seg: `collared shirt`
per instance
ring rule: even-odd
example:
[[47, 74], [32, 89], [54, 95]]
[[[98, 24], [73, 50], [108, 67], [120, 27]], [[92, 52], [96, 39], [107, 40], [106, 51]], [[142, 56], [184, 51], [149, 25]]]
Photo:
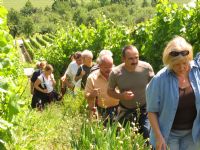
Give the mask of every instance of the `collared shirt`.
[[[166, 67], [162, 69], [156, 74], [147, 87], [146, 91], [147, 111], [150, 112], [156, 112], [158, 115], [158, 121], [161, 132], [166, 142], [167, 142], [172, 126], [174, 120], [178, 105], [179, 101], [178, 80], [174, 73], [171, 71]], [[192, 134], [194, 142], [199, 142], [200, 140], [200, 68], [196, 65], [194, 61], [191, 61], [190, 64], [191, 69], [189, 73], [189, 79], [195, 95], [195, 103], [197, 111], [197, 114], [193, 124], [192, 130]], [[155, 136], [152, 130], [151, 129], [150, 137], [150, 141], [153, 146], [155, 146], [156, 142], [155, 140]]]
[[117, 105], [119, 104], [119, 100], [113, 98], [109, 96], [108, 95], [107, 93], [108, 83], [107, 79], [100, 73], [100, 70], [97, 70], [93, 72], [88, 76], [85, 88], [86, 95], [88, 93], [90, 93], [94, 90], [92, 89], [98, 88], [100, 89], [100, 93], [98, 97], [98, 106], [104, 108], [112, 107]]

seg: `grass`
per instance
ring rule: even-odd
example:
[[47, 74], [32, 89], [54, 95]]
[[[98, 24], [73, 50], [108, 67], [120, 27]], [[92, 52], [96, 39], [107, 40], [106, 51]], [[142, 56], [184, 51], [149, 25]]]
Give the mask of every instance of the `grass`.
[[[14, 8], [16, 10], [20, 10], [25, 4], [28, 0], [3, 0], [3, 1], [2, 5], [6, 7], [8, 9]], [[33, 5], [35, 7], [40, 8], [44, 8], [48, 6], [51, 7], [52, 4], [54, 0], [30, 0], [30, 1]]]
[[[66, 95], [63, 102], [52, 103], [52, 104], [47, 106], [43, 111], [34, 110], [30, 108], [31, 98], [29, 85], [24, 87], [25, 92], [23, 93], [24, 105], [21, 109], [19, 114], [14, 120], [13, 124], [14, 124], [11, 130], [12, 137], [12, 141], [9, 141], [6, 145], [6, 149], [14, 149], [19, 150], [24, 149], [28, 149], [41, 150], [39, 149], [48, 150], [57, 149], [68, 150], [72, 149], [71, 146], [71, 133], [73, 132], [75, 135], [80, 133], [81, 126], [83, 121], [86, 117], [85, 107], [86, 105], [82, 92], [81, 91], [75, 99], [72, 95]], [[24, 84], [27, 82], [27, 79], [23, 80]]]
[[[20, 110], [19, 114], [14, 118], [13, 122], [13, 126], [11, 129], [12, 140], [9, 140], [6, 144], [6, 149], [21, 150], [58, 150], [69, 150], [73, 149], [78, 150], [106, 150], [130, 150], [128, 149], [136, 150], [150, 150], [150, 147], [145, 145], [145, 141], [141, 135], [132, 131], [137, 131], [137, 130], [128, 126], [126, 128], [122, 128], [119, 124], [114, 124], [113, 126], [109, 126], [105, 128], [100, 120], [94, 120], [92, 121], [88, 119], [88, 110], [86, 110], [86, 102], [84, 98], [83, 92], [78, 91], [76, 96], [66, 94], [62, 102], [53, 103], [49, 105], [42, 111], [34, 110], [30, 108], [31, 98], [29, 84], [21, 89], [24, 90], [22, 97], [24, 101], [23, 106]], [[26, 77], [21, 81], [23, 85], [27, 84], [28, 79]]]

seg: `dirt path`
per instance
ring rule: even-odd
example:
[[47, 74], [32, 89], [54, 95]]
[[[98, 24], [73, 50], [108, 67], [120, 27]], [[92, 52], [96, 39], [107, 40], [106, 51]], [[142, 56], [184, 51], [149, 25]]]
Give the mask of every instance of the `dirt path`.
[[25, 62], [32, 63], [32, 60], [24, 45], [23, 41], [20, 39], [18, 40], [16, 40], [16, 41], [19, 46], [22, 58], [22, 62]]

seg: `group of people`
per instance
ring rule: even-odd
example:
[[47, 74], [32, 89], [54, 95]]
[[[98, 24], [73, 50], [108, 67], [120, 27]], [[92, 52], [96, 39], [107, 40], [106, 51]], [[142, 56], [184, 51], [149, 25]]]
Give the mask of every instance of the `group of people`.
[[32, 108], [36, 108], [43, 109], [46, 103], [47, 104], [53, 102], [51, 101], [60, 100], [59, 95], [54, 89], [56, 82], [54, 78], [52, 65], [48, 64], [47, 63], [46, 61], [42, 61], [37, 65], [38, 69], [36, 70], [35, 70], [31, 78], [31, 94], [33, 95], [31, 105]]
[[[74, 55], [74, 59], [69, 65], [65, 73], [61, 78], [62, 84], [62, 95], [63, 97], [67, 88], [73, 90], [76, 88], [80, 88], [84, 91], [88, 106], [89, 113], [91, 118], [101, 117], [105, 124], [117, 121], [124, 125], [128, 122], [134, 122], [138, 124], [139, 132], [146, 138], [150, 137], [150, 142], [153, 148], [157, 150], [167, 150], [168, 146], [172, 150], [200, 150], [200, 58], [198, 54], [194, 60], [192, 46], [183, 37], [177, 36], [168, 43], [163, 52], [163, 62], [165, 66], [155, 75], [152, 67], [150, 64], [139, 59], [139, 53], [136, 47], [132, 45], [125, 46], [122, 50], [122, 63], [116, 67], [114, 64], [111, 51], [107, 50], [102, 50], [99, 54], [96, 63], [93, 63], [93, 55], [91, 51], [85, 50], [82, 52], [76, 52]], [[45, 69], [44, 73], [38, 77], [34, 85], [36, 90], [47, 93], [53, 89], [46, 90], [39, 85], [49, 76], [49, 80], [52, 86], [55, 82], [53, 77], [51, 76], [52, 70]]]

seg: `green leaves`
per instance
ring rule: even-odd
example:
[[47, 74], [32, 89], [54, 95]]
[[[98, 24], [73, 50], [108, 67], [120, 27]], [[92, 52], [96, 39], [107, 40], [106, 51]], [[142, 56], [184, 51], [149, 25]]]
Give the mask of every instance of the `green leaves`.
[[[188, 41], [188, 42], [192, 44], [194, 49], [194, 55], [198, 50], [199, 52], [200, 47], [198, 43], [200, 42], [200, 40], [197, 36], [200, 32], [200, 28], [199, 24], [200, 20], [198, 19], [200, 15], [198, 7], [189, 7], [189, 5], [179, 6], [178, 5], [174, 3], [170, 3], [166, 1], [160, 1], [158, 5], [156, 7], [156, 15], [150, 20], [144, 23], [138, 24], [135, 29], [135, 34], [133, 34], [134, 42], [134, 43], [138, 48], [142, 54], [141, 57], [147, 61], [151, 63], [155, 71], [157, 71], [162, 67], [163, 67], [162, 63], [158, 63], [158, 62], [162, 62], [162, 53], [167, 42], [173, 38], [174, 36], [179, 35], [185, 37]], [[195, 5], [198, 6], [200, 2], [198, 0]]]
[[14, 42], [12, 36], [9, 34], [8, 29], [6, 24], [7, 20], [6, 19], [7, 11], [1, 5], [0, 7], [0, 95], [1, 99], [0, 104], [0, 117], [1, 115], [0, 122], [0, 149], [5, 147], [1, 145], [4, 144], [10, 140], [11, 138], [11, 132], [10, 128], [12, 125], [12, 121], [14, 117], [19, 111], [19, 107], [17, 102], [20, 98], [17, 96], [16, 89], [18, 88], [17, 84], [18, 84], [17, 80], [19, 75], [20, 75], [20, 67], [18, 66], [19, 62], [18, 54], [13, 44]]

